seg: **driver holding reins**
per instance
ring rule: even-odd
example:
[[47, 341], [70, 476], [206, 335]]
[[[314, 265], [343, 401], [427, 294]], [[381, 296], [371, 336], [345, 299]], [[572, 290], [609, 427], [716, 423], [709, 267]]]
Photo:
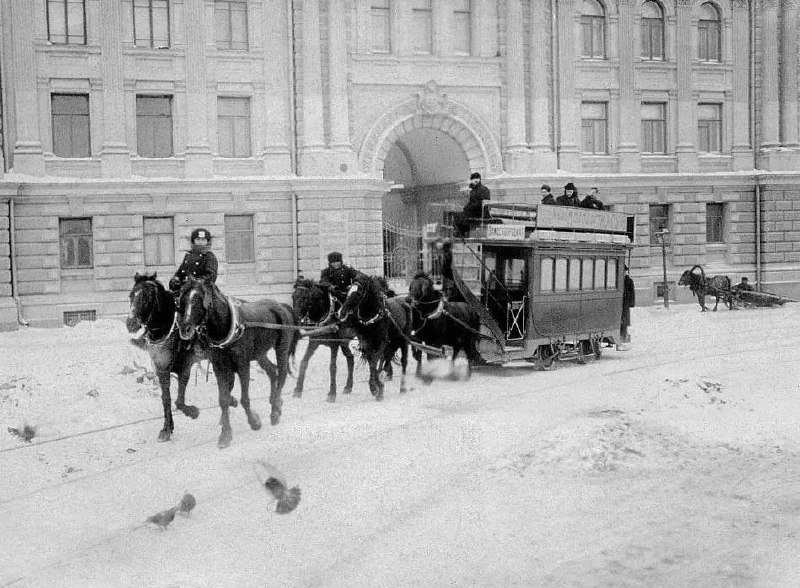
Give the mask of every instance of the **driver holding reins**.
[[357, 291], [359, 290], [363, 293], [368, 284], [369, 277], [356, 269], [344, 264], [342, 253], [337, 251], [333, 251], [328, 254], [328, 267], [323, 269], [320, 276], [320, 286], [327, 287], [329, 291], [339, 302], [344, 303], [353, 288]]
[[218, 264], [217, 258], [210, 248], [212, 237], [211, 233], [205, 228], [197, 228], [192, 231], [190, 239], [192, 248], [185, 254], [183, 261], [169, 283], [169, 288], [176, 296], [187, 277], [192, 276], [209, 284], [214, 284], [217, 278]]

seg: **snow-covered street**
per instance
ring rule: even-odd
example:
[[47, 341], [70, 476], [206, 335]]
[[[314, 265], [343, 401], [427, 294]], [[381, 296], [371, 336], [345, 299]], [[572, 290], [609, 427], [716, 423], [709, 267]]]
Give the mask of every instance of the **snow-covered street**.
[[[147, 376], [148, 354], [129, 345], [123, 323], [105, 320], [70, 328], [0, 333], [0, 586], [645, 586], [800, 586], [800, 426], [799, 306], [701, 313], [696, 303], [670, 308], [646, 307], [632, 310], [632, 351], [607, 350], [602, 358], [583, 367], [569, 361], [546, 373], [527, 366], [479, 369], [467, 382], [435, 381], [429, 386], [411, 376], [412, 391], [400, 397], [397, 382], [387, 382], [385, 401], [376, 403], [367, 391], [365, 366], [358, 364], [355, 392], [327, 404], [328, 350], [321, 349], [312, 361], [303, 398], [292, 398], [293, 378], [286, 383], [281, 424], [251, 432], [241, 409], [232, 411], [233, 444], [220, 451], [215, 376], [192, 375], [186, 400], [202, 409], [197, 421], [177, 413], [171, 442], [155, 441], [162, 424], [160, 392]], [[267, 460], [303, 491], [296, 511], [280, 516], [253, 469], [255, 459]], [[149, 515], [176, 504], [187, 489], [199, 501], [191, 517], [177, 517], [165, 532], [143, 522]], [[267, 376], [254, 369], [253, 406], [264, 418], [269, 412]], [[27, 423], [37, 428], [30, 445], [5, 431]], [[340, 392], [347, 368], [340, 358]]]

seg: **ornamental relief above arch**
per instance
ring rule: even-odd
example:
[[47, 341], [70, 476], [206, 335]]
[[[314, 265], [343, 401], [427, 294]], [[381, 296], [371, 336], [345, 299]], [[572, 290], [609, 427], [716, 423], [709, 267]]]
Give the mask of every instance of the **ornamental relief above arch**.
[[395, 140], [401, 135], [411, 128], [428, 128], [441, 131], [452, 137], [462, 148], [472, 166], [490, 175], [502, 173], [502, 159], [499, 147], [488, 126], [481, 118], [464, 105], [452, 99], [445, 93], [440, 91], [436, 82], [432, 80], [424, 85], [423, 89], [384, 112], [369, 129], [361, 143], [359, 151], [359, 162], [362, 172], [381, 176], [385, 157]]

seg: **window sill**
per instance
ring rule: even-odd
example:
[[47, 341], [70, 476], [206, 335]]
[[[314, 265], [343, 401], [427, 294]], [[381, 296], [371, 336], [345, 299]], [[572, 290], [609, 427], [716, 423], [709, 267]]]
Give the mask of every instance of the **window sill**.
[[61, 279], [75, 279], [90, 278], [94, 276], [94, 270], [92, 266], [87, 268], [61, 268]]

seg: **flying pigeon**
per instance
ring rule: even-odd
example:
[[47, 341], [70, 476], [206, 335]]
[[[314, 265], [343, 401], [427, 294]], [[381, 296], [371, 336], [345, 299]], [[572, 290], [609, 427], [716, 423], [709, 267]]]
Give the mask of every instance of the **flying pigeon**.
[[282, 473], [273, 466], [265, 461], [258, 459], [254, 467], [261, 483], [272, 495], [277, 500], [276, 509], [277, 514], [285, 514], [294, 510], [297, 506], [301, 498], [301, 489], [297, 486], [289, 488]]

